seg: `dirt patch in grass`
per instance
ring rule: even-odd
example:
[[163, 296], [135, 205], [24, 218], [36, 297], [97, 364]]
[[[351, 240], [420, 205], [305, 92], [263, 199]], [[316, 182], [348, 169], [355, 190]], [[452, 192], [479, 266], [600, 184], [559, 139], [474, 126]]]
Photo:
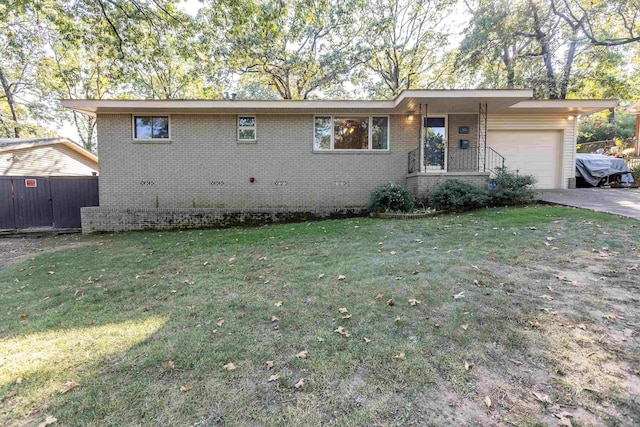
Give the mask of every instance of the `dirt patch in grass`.
[[[569, 425], [636, 425], [640, 422], [638, 243], [637, 221], [553, 206], [518, 209], [497, 209], [411, 221], [363, 219], [274, 226], [251, 229], [126, 234], [53, 239], [49, 245], [26, 245], [0, 272], [0, 425], [37, 424], [52, 414], [64, 425], [372, 425]], [[64, 394], [57, 392], [70, 379], [81, 385]], [[56, 348], [56, 357], [43, 357], [44, 348]]]

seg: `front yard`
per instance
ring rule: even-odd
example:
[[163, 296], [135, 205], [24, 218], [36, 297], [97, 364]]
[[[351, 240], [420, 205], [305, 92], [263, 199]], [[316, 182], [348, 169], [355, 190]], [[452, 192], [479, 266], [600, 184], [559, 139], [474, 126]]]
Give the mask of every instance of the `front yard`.
[[260, 228], [60, 237], [16, 244], [20, 247], [4, 250], [0, 264], [0, 425], [37, 425], [47, 420], [53, 425], [326, 425], [636, 425], [640, 423], [640, 326], [639, 221], [558, 206], [487, 210], [410, 221], [365, 219], [279, 225]]

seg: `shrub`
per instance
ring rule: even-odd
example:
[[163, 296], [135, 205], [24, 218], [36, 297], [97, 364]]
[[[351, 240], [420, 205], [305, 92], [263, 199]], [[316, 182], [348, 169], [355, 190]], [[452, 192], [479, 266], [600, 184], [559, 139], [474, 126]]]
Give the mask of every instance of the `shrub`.
[[370, 193], [368, 208], [375, 211], [396, 211], [409, 212], [414, 206], [414, 200], [407, 190], [395, 183], [390, 182], [379, 186]]
[[484, 188], [463, 180], [455, 179], [449, 179], [429, 192], [427, 197], [430, 206], [440, 211], [460, 211], [471, 210], [485, 205], [487, 201], [487, 192]]
[[511, 172], [505, 168], [498, 168], [495, 178], [491, 179], [489, 184], [490, 188], [488, 195], [488, 200], [489, 204], [494, 206], [513, 205], [519, 205], [529, 203], [533, 200], [535, 193], [532, 187], [537, 180], [531, 175], [521, 175], [515, 172]]

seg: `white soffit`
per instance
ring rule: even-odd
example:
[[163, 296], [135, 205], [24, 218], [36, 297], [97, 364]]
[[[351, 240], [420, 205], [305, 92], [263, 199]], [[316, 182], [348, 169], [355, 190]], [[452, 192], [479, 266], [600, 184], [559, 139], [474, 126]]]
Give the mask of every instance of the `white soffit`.
[[506, 109], [496, 112], [502, 114], [562, 114], [587, 115], [618, 106], [618, 101], [614, 100], [584, 100], [567, 99], [563, 100], [530, 100], [520, 102]]
[[425, 111], [425, 105], [429, 114], [477, 114], [482, 103], [487, 105], [488, 113], [511, 114], [550, 113], [589, 114], [616, 106], [618, 102], [610, 100], [566, 100], [532, 101], [533, 90], [406, 90], [393, 100], [61, 100], [63, 106], [89, 115], [104, 114], [319, 114], [418, 114]]

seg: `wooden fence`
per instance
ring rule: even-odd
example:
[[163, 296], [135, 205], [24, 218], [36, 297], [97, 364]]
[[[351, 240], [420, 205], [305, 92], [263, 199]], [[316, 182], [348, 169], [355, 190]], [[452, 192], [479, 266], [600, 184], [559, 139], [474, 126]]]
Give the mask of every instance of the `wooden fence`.
[[80, 207], [99, 206], [98, 189], [98, 177], [47, 177], [25, 176], [0, 176], [0, 229], [15, 229], [35, 227], [75, 228], [81, 227]]

